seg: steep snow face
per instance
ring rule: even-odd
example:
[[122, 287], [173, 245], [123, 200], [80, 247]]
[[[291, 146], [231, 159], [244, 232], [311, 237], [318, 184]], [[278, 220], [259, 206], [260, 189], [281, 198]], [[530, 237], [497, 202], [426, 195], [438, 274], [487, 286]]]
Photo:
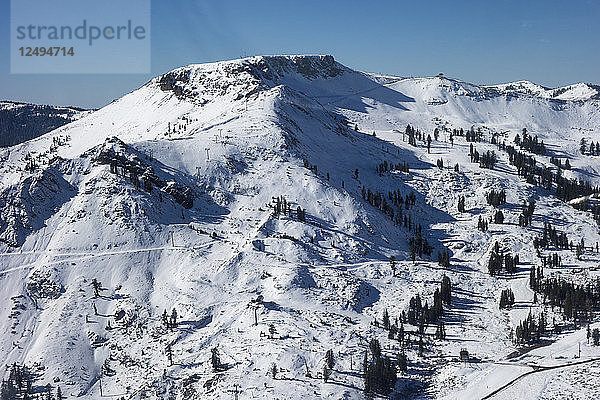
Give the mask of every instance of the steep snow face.
[[[396, 355], [399, 343], [373, 322], [388, 308], [393, 320], [406, 310], [410, 297], [419, 294], [429, 301], [445, 273], [456, 288], [446, 322], [450, 340], [427, 345], [428, 359], [418, 359], [416, 347], [407, 349], [411, 371], [396, 386], [397, 393], [428, 398], [478, 398], [502, 384], [520, 367], [494, 365], [515, 349], [508, 332], [533, 306], [525, 270], [513, 279], [489, 277], [485, 268], [494, 241], [522, 257], [523, 266], [539, 263], [532, 243], [546, 218], [564, 221], [574, 240], [600, 241], [594, 220], [540, 189], [522, 182], [503, 154], [496, 170], [484, 170], [469, 162], [468, 143], [458, 136], [451, 147], [446, 132], [475, 125], [508, 141], [524, 127], [545, 140], [552, 154], [572, 159], [570, 176], [595, 180], [600, 173], [593, 157], [577, 156], [580, 137], [596, 137], [600, 124], [598, 101], [558, 102], [538, 96], [510, 95], [443, 77], [408, 79], [355, 72], [327, 56], [267, 56], [183, 67], [156, 78], [108, 106], [41, 137], [0, 152], [0, 302], [11, 305], [0, 310], [0, 355], [7, 365], [16, 362], [35, 367], [36, 385], [61, 385], [62, 393], [94, 400], [102, 394], [130, 398], [231, 398], [234, 389], [258, 398], [363, 398], [360, 364], [370, 338], [379, 338], [388, 354]], [[446, 248], [452, 252], [452, 269], [444, 270], [426, 254], [412, 262], [409, 241], [417, 229], [415, 223], [421, 224], [423, 236], [436, 252]], [[492, 225], [488, 233], [475, 230], [478, 216], [489, 218], [496, 210], [485, 202], [489, 189], [506, 189], [509, 204], [504, 209], [508, 225]], [[429, 152], [422, 146], [408, 146], [401, 133], [409, 123], [431, 135], [437, 126], [442, 133]], [[534, 227], [517, 227], [519, 205], [532, 197], [537, 201]], [[511, 286], [523, 306], [510, 311], [497, 310], [498, 292]], [[537, 357], [551, 363], [550, 352], [569, 353], [583, 332], [577, 331]], [[477, 370], [451, 361], [464, 346], [484, 361]], [[337, 355], [331, 382], [322, 381], [323, 357], [328, 349]], [[176, 308], [179, 323], [175, 329], [165, 326], [162, 313]], [[380, 169], [385, 165], [409, 163], [411, 172]], [[220, 355], [222, 371], [215, 371], [210, 362], [214, 347]], [[458, 213], [456, 204], [460, 195], [467, 197], [467, 213]], [[397, 198], [408, 199], [412, 191], [415, 204], [398, 206]], [[583, 265], [589, 268], [599, 261], [589, 253]], [[567, 251], [563, 252], [565, 264], [579, 262]], [[597, 349], [584, 345], [584, 354], [597, 355]], [[490, 143], [480, 143], [479, 151], [496, 149]], [[548, 157], [539, 157], [539, 164], [550, 165]], [[554, 376], [553, 391], [563, 383]], [[101, 284], [96, 294], [92, 285], [93, 279]], [[426, 375], [436, 384], [426, 388]], [[276, 363], [279, 380], [271, 377]], [[434, 167], [440, 157], [446, 167]], [[390, 256], [398, 260], [392, 271]]]

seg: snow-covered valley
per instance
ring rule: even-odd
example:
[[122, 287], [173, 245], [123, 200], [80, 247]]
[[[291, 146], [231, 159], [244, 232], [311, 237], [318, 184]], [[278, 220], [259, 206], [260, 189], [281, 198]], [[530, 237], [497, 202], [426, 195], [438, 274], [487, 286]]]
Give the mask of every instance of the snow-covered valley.
[[[483, 87], [447, 78], [403, 78], [357, 72], [336, 62], [331, 56], [267, 56], [183, 67], [159, 77], [101, 109], [26, 143], [0, 150], [0, 302], [0, 351], [3, 379], [11, 383], [11, 371], [26, 366], [34, 393], [61, 391], [63, 398], [186, 399], [362, 399], [366, 396], [428, 399], [597, 398], [600, 394], [600, 349], [586, 333], [600, 327], [599, 236], [595, 198], [600, 180], [600, 155], [589, 150], [590, 143], [600, 141], [600, 90], [584, 83], [551, 90], [528, 82]], [[581, 286], [565, 308], [567, 287], [559, 294], [549, 292], [552, 279]], [[527, 339], [514, 329], [529, 316], [543, 321]], [[499, 308], [502, 292], [510, 289], [514, 304]], [[492, 271], [490, 260], [499, 257], [501, 268]], [[492, 191], [506, 197], [495, 202]], [[592, 186], [575, 185], [579, 178]], [[558, 160], [571, 168], [557, 168]], [[572, 243], [562, 244], [561, 233]], [[372, 393], [364, 393], [367, 380]]]

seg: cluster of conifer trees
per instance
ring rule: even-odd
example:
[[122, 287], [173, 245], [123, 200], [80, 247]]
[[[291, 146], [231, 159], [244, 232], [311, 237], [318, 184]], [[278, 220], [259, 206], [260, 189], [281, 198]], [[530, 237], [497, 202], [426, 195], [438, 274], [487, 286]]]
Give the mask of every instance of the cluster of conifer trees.
[[56, 391], [50, 384], [40, 387], [34, 387], [35, 379], [35, 375], [29, 367], [15, 363], [7, 367], [8, 378], [3, 380], [0, 387], [0, 400], [61, 400], [65, 398], [62, 394], [60, 386], [56, 386]]
[[[481, 128], [478, 128], [476, 131], [474, 127], [471, 127], [470, 129], [465, 132], [464, 133], [465, 138], [467, 142], [481, 142], [483, 139], [483, 134]], [[461, 128], [459, 133], [462, 133], [463, 129]]]
[[546, 256], [542, 256], [541, 259], [543, 264], [543, 268], [549, 267], [550, 268], [558, 268], [562, 267], [562, 260], [561, 256], [557, 253], [551, 253], [553, 254], [549, 254]]
[[178, 122], [171, 124], [171, 122], [168, 122], [167, 130], [165, 134], [168, 136], [171, 136], [171, 134], [180, 133], [186, 132], [188, 126], [191, 122], [198, 121], [198, 119], [193, 119], [185, 116], [183, 117], [182, 118], [182, 122]]
[[580, 142], [580, 151], [582, 155], [590, 155], [595, 156], [600, 155], [600, 142], [593, 143], [595, 142], [592, 141], [588, 147], [586, 140], [583, 137]]
[[[365, 392], [386, 395], [392, 391], [397, 378], [397, 371], [406, 372], [408, 361], [404, 349], [412, 343], [418, 344], [418, 353], [422, 357], [425, 345], [425, 331], [428, 324], [438, 322], [435, 335], [436, 339], [445, 339], [446, 335], [445, 325], [440, 318], [443, 312], [443, 305], [451, 306], [451, 283], [449, 278], [444, 274], [439, 288], [434, 291], [433, 307], [429, 307], [427, 302], [422, 305], [421, 298], [418, 294], [411, 299], [408, 312], [402, 312], [400, 318], [396, 318], [393, 324], [386, 308], [383, 313], [382, 324], [384, 329], [388, 330], [388, 337], [400, 341], [401, 351], [398, 355], [396, 362], [382, 354], [379, 340], [371, 339], [369, 343], [369, 352], [365, 352], [363, 360], [364, 382]], [[417, 331], [410, 332], [404, 328], [405, 322], [418, 327]], [[418, 340], [412, 342], [410, 338], [411, 333], [418, 336]], [[380, 326], [376, 319], [375, 325]]]
[[415, 226], [413, 234], [409, 240], [409, 247], [412, 261], [415, 262], [417, 254], [421, 259], [424, 253], [430, 257], [434, 247], [429, 244], [427, 239], [422, 234], [422, 226], [419, 224]]
[[416, 197], [412, 190], [410, 194], [403, 196], [399, 189], [397, 190], [388, 192], [387, 199], [381, 192], [373, 192], [363, 186], [361, 192], [363, 199], [387, 215], [398, 225], [404, 224], [404, 227], [412, 230], [413, 224], [411, 216], [402, 215], [402, 206], [407, 210], [416, 204]]
[[408, 324], [422, 327], [428, 324], [438, 322], [443, 313], [443, 304], [450, 306], [451, 302], [451, 284], [449, 278], [445, 275], [444, 275], [439, 289], [436, 288], [433, 299], [433, 304], [430, 308], [427, 301], [423, 304], [420, 295], [418, 294], [412, 297], [409, 302], [409, 307], [406, 314]]
[[403, 206], [408, 210], [411, 206], [416, 204], [416, 195], [411, 190], [411, 193], [403, 196], [399, 189], [397, 190], [388, 192], [387, 200], [385, 195], [378, 191], [374, 192], [368, 189], [363, 186], [361, 190], [362, 198], [374, 207], [378, 208], [385, 213], [389, 215], [393, 218], [394, 212], [392, 205], [397, 207], [400, 214], [401, 214], [400, 208]]
[[376, 172], [380, 175], [382, 175], [387, 172], [398, 171], [409, 173], [409, 164], [406, 162], [396, 163], [384, 161], [376, 166]]
[[598, 328], [594, 328], [592, 332], [588, 323], [587, 333], [587, 337], [588, 341], [589, 344], [589, 339], [592, 338], [593, 340], [593, 345], [595, 346], [599, 346], [600, 344], [600, 329]]
[[[397, 379], [397, 373], [396, 366], [389, 357], [382, 354], [381, 345], [377, 339], [371, 338], [369, 345], [369, 352], [365, 352], [363, 360], [363, 368], [364, 390], [367, 393], [387, 395], [393, 390]], [[370, 357], [367, 356], [370, 352]]]
[[161, 320], [166, 329], [170, 330], [174, 330], [177, 326], [178, 325], [178, 321], [177, 320], [178, 316], [177, 312], [175, 308], [173, 308], [170, 317], [168, 314], [166, 308], [161, 316]]
[[527, 201], [529, 202], [524, 201], [522, 207], [522, 211], [520, 215], [519, 214], [519, 218], [518, 222], [519, 226], [524, 227], [531, 225], [532, 221], [533, 214], [535, 210], [535, 201], [533, 200]]
[[546, 149], [543, 140], [539, 141], [537, 135], [533, 137], [527, 133], [527, 129], [523, 127], [522, 134], [522, 138], [517, 134], [514, 140], [515, 144], [521, 148], [535, 154], [541, 155], [545, 155]]
[[486, 196], [487, 203], [492, 206], [497, 207], [503, 204], [506, 204], [506, 194], [504, 189], [497, 191], [496, 191], [492, 189]]
[[530, 344], [538, 342], [541, 338], [541, 337], [547, 333], [547, 319], [545, 313], [541, 312], [537, 318], [533, 316], [530, 312], [526, 318], [522, 321], [519, 324], [515, 329], [513, 338], [516, 344]]
[[509, 156], [509, 163], [517, 168], [518, 174], [531, 184], [543, 187], [549, 190], [555, 189], [555, 194], [560, 200], [567, 201], [580, 197], [600, 192], [599, 188], [591, 185], [591, 183], [582, 179], [572, 179], [564, 177], [560, 168], [555, 171], [547, 167], [537, 166], [535, 157], [522, 152], [518, 151], [512, 146], [506, 146], [505, 148]]
[[425, 142], [425, 135], [418, 129], [416, 129], [410, 125], [407, 125], [405, 132], [405, 133], [408, 137], [408, 143], [413, 146], [417, 146], [417, 140]]
[[586, 284], [578, 284], [568, 281], [563, 278], [556, 278], [554, 277], [544, 278], [543, 270], [539, 266], [536, 273], [533, 267], [530, 276], [530, 285], [532, 289], [543, 296], [544, 302], [554, 307], [559, 307], [562, 311], [565, 319], [581, 322], [590, 321], [592, 317], [592, 313], [600, 307], [600, 280], [596, 279], [594, 282]]
[[500, 250], [499, 243], [496, 241], [492, 250], [490, 256], [488, 263], [488, 269], [489, 273], [493, 276], [498, 274], [504, 271], [511, 274], [516, 272], [516, 267], [519, 262], [519, 255], [512, 256], [511, 252], [507, 252], [503, 254]]
[[471, 143], [470, 148], [470, 159], [472, 163], [479, 163], [480, 167], [488, 169], [493, 169], [497, 161], [497, 157], [494, 151], [489, 150], [484, 153], [479, 153], [476, 148], [474, 148]]
[[449, 269], [450, 267], [450, 254], [448, 250], [444, 248], [441, 252], [439, 251], [438, 250], [437, 257], [438, 265], [441, 267]]
[[271, 206], [275, 215], [275, 216], [284, 215], [291, 215], [291, 203], [288, 202], [284, 196], [277, 196], [279, 197], [274, 197], [272, 200]]
[[40, 155], [34, 156], [29, 152], [27, 152], [24, 158], [25, 163], [24, 170], [30, 172], [34, 172], [38, 167], [41, 161], [40, 160]]
[[497, 159], [496, 155], [494, 151], [489, 151], [489, 150], [479, 156], [479, 163], [481, 168], [492, 169], [493, 169], [497, 161]]
[[570, 244], [566, 233], [560, 231], [554, 227], [548, 222], [544, 222], [544, 227], [542, 232], [542, 236], [534, 238], [533, 244], [536, 249], [545, 249], [551, 247], [559, 249], [570, 249]]
[[566, 159], [565, 160], [564, 165], [561, 159], [551, 156], [550, 161], [551, 163], [561, 169], [571, 170], [571, 165], [568, 158]]
[[[277, 217], [281, 215], [293, 217], [292, 210], [292, 204], [283, 196], [279, 196], [277, 197], [273, 197], [270, 206], [273, 210], [274, 215]], [[299, 222], [306, 222], [306, 211], [299, 206], [297, 206], [295, 210], [295, 215]]]

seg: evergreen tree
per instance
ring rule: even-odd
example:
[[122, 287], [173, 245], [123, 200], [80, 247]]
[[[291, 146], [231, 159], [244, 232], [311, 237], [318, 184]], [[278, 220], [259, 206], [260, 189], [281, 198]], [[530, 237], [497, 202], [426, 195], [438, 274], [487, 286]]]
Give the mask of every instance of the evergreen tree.
[[94, 291], [94, 297], [100, 297], [101, 285], [101, 283], [95, 278], [93, 278], [91, 282], [92, 287]]
[[165, 352], [170, 366], [174, 365], [173, 364], [173, 358], [172, 347], [171, 343], [168, 343], [165, 348]]
[[390, 327], [390, 320], [389, 315], [387, 309], [384, 309], [383, 318], [382, 317], [383, 323], [383, 325], [385, 329], [389, 329]]
[[323, 379], [325, 383], [327, 383], [330, 377], [331, 372], [330, 368], [327, 367], [327, 365], [324, 365], [323, 368]]
[[458, 202], [458, 211], [462, 213], [463, 212], [465, 212], [465, 198], [464, 196], [460, 196]]
[[220, 359], [220, 356], [217, 347], [213, 347], [211, 350], [211, 365], [214, 372], [218, 372], [223, 370], [223, 365]]
[[390, 259], [390, 266], [392, 270], [394, 277], [396, 274], [396, 267], [397, 269], [396, 262], [396, 258], [395, 256], [391, 256]]
[[333, 369], [335, 362], [333, 350], [329, 349], [330, 350], [327, 350], [325, 357], [325, 364], [328, 369]]
[[175, 308], [173, 308], [169, 321], [169, 325], [171, 329], [175, 329], [176, 328], [178, 323], [177, 320], [177, 316], [178, 318], [177, 312]]
[[598, 328], [594, 328], [593, 332], [592, 333], [592, 337], [594, 346], [599, 346], [600, 344], [600, 331]]
[[371, 360], [368, 359], [366, 354], [363, 362], [364, 376], [364, 391], [367, 393], [374, 393], [384, 395], [388, 395], [394, 388], [397, 378], [396, 368], [389, 358], [381, 355], [381, 348], [378, 341], [375, 339], [371, 339], [370, 343], [371, 353]]
[[407, 366], [408, 362], [406, 354], [404, 350], [402, 350], [400, 354], [399, 352], [398, 359], [398, 368], [402, 373], [406, 373], [407, 371]]

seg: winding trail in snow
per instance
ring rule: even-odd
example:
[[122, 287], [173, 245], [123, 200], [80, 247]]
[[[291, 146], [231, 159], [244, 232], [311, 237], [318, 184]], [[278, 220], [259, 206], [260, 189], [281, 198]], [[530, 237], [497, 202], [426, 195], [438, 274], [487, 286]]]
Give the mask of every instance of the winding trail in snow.
[[[213, 241], [192, 247], [165, 246], [159, 247], [153, 247], [133, 249], [113, 251], [109, 251], [94, 253], [89, 252], [77, 253], [72, 252], [62, 253], [53, 253], [48, 251], [20, 253], [5, 253], [0, 255], [33, 255], [37, 254], [42, 255], [48, 255], [52, 257], [68, 257], [62, 259], [49, 262], [45, 265], [54, 265], [66, 262], [80, 261], [98, 257], [147, 252], [160, 251], [194, 250], [208, 247], [214, 243]], [[32, 268], [40, 262], [35, 260], [35, 262], [12, 268], [0, 271], [0, 275], [6, 274], [12, 272]]]
[[[529, 375], [540, 372], [544, 372], [550, 370], [569, 367], [583, 364], [590, 363], [596, 361], [600, 361], [600, 357], [593, 358], [576, 362], [567, 364], [563, 364], [552, 366], [542, 366], [528, 365], [533, 369], [518, 376], [492, 392], [482, 398], [481, 400], [484, 400], [492, 398], [499, 393], [509, 387], [513, 385], [513, 384]], [[519, 366], [523, 366], [522, 364]]]

